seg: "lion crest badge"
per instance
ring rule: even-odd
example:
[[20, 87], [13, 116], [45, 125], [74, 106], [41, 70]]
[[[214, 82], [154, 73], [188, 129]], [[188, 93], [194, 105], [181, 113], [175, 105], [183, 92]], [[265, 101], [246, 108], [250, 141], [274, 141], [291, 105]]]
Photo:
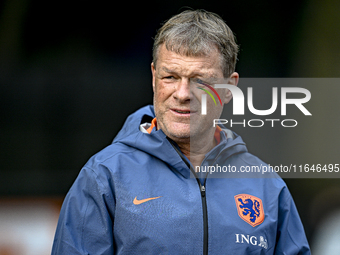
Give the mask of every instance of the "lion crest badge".
[[254, 227], [261, 224], [264, 220], [265, 217], [264, 212], [262, 200], [260, 198], [247, 194], [239, 194], [239, 195], [234, 196], [238, 213], [238, 214], [241, 218], [242, 219], [249, 224]]

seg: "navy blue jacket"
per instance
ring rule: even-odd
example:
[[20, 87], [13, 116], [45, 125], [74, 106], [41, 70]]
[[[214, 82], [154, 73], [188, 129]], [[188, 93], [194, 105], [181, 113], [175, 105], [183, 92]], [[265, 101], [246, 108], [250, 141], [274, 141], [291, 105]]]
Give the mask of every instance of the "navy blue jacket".
[[[189, 162], [181, 153], [174, 142], [168, 139], [162, 131], [154, 129], [150, 134], [140, 132], [140, 124], [154, 117], [153, 106], [147, 106], [130, 115], [113, 143], [92, 157], [85, 165], [65, 198], [61, 211], [53, 245], [52, 254], [125, 254], [129, 255], [136, 254], [219, 254], [283, 254], [287, 255], [298, 254], [311, 254], [300, 219], [292, 198], [283, 180], [275, 174], [256, 174], [252, 176], [236, 176], [229, 173], [207, 174], [207, 178], [197, 179]], [[203, 159], [202, 166], [213, 165], [225, 166], [229, 165], [238, 168], [265, 165], [261, 160], [247, 152], [245, 145], [241, 138], [235, 134], [231, 137], [222, 130], [220, 143]]]

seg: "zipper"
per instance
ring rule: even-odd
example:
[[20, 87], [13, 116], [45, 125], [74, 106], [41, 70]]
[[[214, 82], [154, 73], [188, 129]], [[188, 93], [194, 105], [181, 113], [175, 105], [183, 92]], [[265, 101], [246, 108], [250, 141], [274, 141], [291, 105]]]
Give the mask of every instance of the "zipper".
[[183, 155], [181, 151], [179, 150], [171, 139], [167, 137], [168, 140], [173, 147], [184, 162], [188, 167], [190, 170], [194, 175], [199, 187], [201, 196], [203, 215], [203, 231], [204, 229], [203, 238], [203, 255], [207, 255], [208, 253], [208, 221], [207, 212], [206, 193], [206, 183], [207, 175], [204, 180], [204, 185], [202, 185], [196, 173], [189, 162], [186, 159]]
[[[188, 167], [195, 177], [197, 182], [199, 186], [201, 196], [203, 213], [203, 227], [204, 231], [203, 242], [203, 255], [207, 255], [208, 253], [208, 220], [207, 212], [206, 191], [206, 182], [208, 174], [206, 175], [204, 180], [204, 184], [202, 185], [195, 171], [191, 165], [186, 159], [183, 155], [181, 151], [177, 148], [174, 141], [168, 137], [166, 137], [167, 139], [170, 143], [177, 153]], [[215, 158], [214, 163], [225, 150], [229, 150], [229, 149], [238, 145], [242, 145], [246, 144], [243, 142], [239, 142], [227, 148], [222, 149]], [[243, 153], [245, 151], [242, 151], [235, 154]], [[206, 158], [204, 158], [202, 163], [204, 162]], [[228, 159], [231, 155], [227, 157]]]
[[[189, 163], [191, 172], [193, 173], [199, 186], [201, 196], [203, 215], [203, 231], [204, 229], [203, 236], [203, 255], [207, 255], [208, 253], [208, 220], [207, 211], [206, 192], [206, 183], [207, 177], [205, 177], [204, 181], [204, 185], [202, 185], [196, 173], [193, 169]], [[183, 157], [184, 162], [187, 162], [185, 158]]]
[[[203, 225], [204, 229], [203, 244], [204, 242], [203, 249], [203, 255], [207, 255], [208, 253], [208, 223], [207, 212], [207, 208], [205, 192], [205, 186], [200, 184], [199, 182], [200, 186], [201, 194], [203, 213]], [[206, 182], [206, 178], [205, 177], [204, 183]]]

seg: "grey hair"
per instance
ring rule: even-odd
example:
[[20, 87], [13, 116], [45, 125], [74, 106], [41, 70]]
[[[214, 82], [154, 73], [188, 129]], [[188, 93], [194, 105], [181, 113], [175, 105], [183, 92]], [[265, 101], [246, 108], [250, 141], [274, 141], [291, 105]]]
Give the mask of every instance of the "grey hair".
[[221, 17], [214, 13], [203, 10], [187, 10], [169, 19], [158, 31], [155, 38], [153, 48], [153, 61], [155, 68], [157, 60], [159, 47], [165, 42], [166, 49], [181, 55], [190, 56], [208, 56], [213, 50], [217, 49], [221, 55], [221, 67], [225, 78], [229, 77], [235, 69], [237, 59], [238, 47], [233, 33]]

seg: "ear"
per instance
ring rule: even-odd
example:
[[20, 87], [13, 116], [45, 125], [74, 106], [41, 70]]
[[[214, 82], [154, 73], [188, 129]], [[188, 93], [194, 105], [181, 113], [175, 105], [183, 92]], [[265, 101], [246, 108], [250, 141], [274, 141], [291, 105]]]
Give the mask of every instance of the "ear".
[[155, 75], [156, 70], [153, 61], [151, 64], [152, 77], [152, 81], [153, 91], [155, 94], [155, 79], [156, 73]]
[[[237, 86], [239, 79], [239, 74], [237, 72], [233, 72], [229, 78], [228, 79], [228, 84]], [[226, 91], [224, 99], [224, 104], [225, 104], [229, 103], [232, 98], [232, 94], [230, 90], [228, 89], [226, 89]]]

